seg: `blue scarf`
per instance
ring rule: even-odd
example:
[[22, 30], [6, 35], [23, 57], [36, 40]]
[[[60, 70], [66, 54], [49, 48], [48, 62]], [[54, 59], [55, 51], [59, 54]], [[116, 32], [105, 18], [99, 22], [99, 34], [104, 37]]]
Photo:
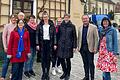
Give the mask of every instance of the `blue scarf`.
[[18, 51], [16, 55], [17, 58], [21, 58], [22, 56], [22, 51], [24, 51], [24, 44], [23, 39], [24, 31], [24, 27], [21, 32], [20, 28], [18, 28], [18, 32], [20, 37], [18, 45]]

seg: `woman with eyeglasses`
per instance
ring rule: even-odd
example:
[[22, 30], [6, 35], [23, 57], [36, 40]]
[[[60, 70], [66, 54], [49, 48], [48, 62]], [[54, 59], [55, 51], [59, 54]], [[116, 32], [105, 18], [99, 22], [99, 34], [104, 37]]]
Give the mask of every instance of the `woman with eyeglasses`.
[[7, 54], [7, 58], [9, 58], [11, 63], [12, 63], [12, 76], [11, 80], [22, 80], [22, 76], [23, 70], [24, 62], [26, 62], [28, 58], [29, 58], [31, 54], [30, 53], [30, 44], [29, 33], [25, 27], [24, 26], [24, 22], [23, 20], [19, 20], [17, 21], [17, 25], [16, 27], [11, 33], [9, 42], [8, 47]]
[[99, 55], [97, 63], [97, 68], [101, 70], [103, 73], [103, 80], [111, 80], [111, 72], [117, 72], [117, 61], [118, 49], [118, 45], [117, 32], [115, 28], [114, 27], [113, 28], [109, 19], [105, 17], [105, 19], [104, 17], [101, 23], [102, 29], [100, 33], [99, 49]]

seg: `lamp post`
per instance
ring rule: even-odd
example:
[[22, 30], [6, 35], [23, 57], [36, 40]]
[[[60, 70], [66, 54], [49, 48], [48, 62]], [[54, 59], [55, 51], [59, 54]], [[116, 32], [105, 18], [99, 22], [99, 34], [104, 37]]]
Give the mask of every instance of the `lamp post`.
[[87, 9], [87, 0], [84, 0], [85, 3], [84, 8], [84, 14], [88, 14]]
[[68, 0], [68, 14], [70, 14], [71, 2], [71, 0]]
[[79, 0], [83, 3], [81, 4], [84, 4], [84, 14], [85, 14], [89, 13], [87, 11], [87, 0]]

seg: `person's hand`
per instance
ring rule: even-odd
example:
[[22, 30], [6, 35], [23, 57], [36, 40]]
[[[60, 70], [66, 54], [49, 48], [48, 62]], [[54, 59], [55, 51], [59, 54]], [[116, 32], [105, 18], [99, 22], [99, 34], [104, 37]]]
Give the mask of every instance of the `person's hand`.
[[5, 47], [4, 52], [7, 53], [7, 48], [6, 49]]
[[7, 58], [10, 58], [8, 59], [12, 58], [12, 55], [7, 55]]
[[37, 45], [36, 48], [39, 52], [40, 48], [39, 45], [38, 47]]
[[95, 55], [97, 52], [97, 50], [95, 48], [94, 51]]
[[76, 51], [76, 48], [73, 48], [73, 53], [77, 52]]
[[81, 51], [79, 49], [78, 46], [76, 50], [79, 52]]
[[58, 49], [57, 48], [56, 44], [55, 46], [54, 44], [54, 50]]
[[31, 57], [31, 53], [29, 53], [27, 55], [29, 59]]

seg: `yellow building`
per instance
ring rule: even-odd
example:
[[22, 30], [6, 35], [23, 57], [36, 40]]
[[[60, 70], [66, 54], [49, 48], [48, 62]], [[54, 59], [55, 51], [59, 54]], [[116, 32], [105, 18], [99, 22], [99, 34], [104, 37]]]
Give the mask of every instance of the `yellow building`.
[[[41, 14], [45, 9], [49, 14], [50, 18], [54, 20], [58, 17], [63, 17], [64, 13], [68, 13], [68, 11], [71, 15], [71, 19], [76, 26], [79, 26], [81, 23], [81, 16], [83, 15], [84, 11], [84, 6], [82, 1], [84, 0], [0, 0], [0, 25], [1, 25], [5, 24], [9, 22], [9, 17], [11, 14], [15, 14], [21, 11], [25, 13], [26, 17], [27, 16], [31, 14], [35, 15], [38, 19], [38, 16], [41, 16]], [[1, 28], [0, 30], [2, 30]]]
[[115, 3], [111, 0], [88, 0], [88, 4], [87, 2], [88, 6], [87, 5], [88, 10], [87, 12], [89, 13], [87, 14], [107, 14], [112, 11], [113, 12], [115, 12]]

